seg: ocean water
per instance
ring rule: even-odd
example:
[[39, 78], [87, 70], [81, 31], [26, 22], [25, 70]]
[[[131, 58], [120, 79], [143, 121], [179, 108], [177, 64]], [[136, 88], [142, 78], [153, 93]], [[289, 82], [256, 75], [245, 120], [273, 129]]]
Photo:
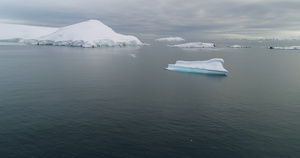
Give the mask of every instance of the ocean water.
[[[41, 158], [58, 157], [111, 157], [116, 158], [120, 157], [157, 158], [161, 157], [184, 158], [205, 157], [210, 158], [257, 157], [300, 157], [300, 50], [269, 50], [268, 46], [285, 46], [300, 45], [300, 41], [229, 41], [225, 40], [204, 42], [214, 42], [218, 47], [210, 49], [184, 49], [166, 47], [167, 43], [157, 43], [149, 40], [150, 46], [115, 48], [99, 48], [91, 49], [71, 47], [37, 46], [0, 44], [0, 157], [6, 158], [35, 157]], [[224, 66], [229, 72], [227, 76], [219, 76], [176, 72], [164, 70], [167, 65], [173, 63], [177, 60], [206, 60], [213, 58], [224, 58]], [[226, 46], [237, 44], [252, 47], [245, 49], [233, 49]]]

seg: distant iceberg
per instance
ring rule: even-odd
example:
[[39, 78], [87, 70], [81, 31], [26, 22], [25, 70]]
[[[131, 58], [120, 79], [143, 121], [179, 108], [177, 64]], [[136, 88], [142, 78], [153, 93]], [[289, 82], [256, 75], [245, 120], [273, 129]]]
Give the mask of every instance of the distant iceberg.
[[223, 67], [224, 60], [220, 58], [214, 58], [209, 60], [203, 61], [183, 61], [179, 60], [174, 64], [169, 64], [167, 65], [169, 66], [164, 69], [175, 71], [183, 72], [198, 73], [207, 74], [222, 75], [226, 75], [228, 71]]
[[165, 38], [159, 38], [154, 40], [157, 41], [162, 41], [175, 42], [184, 41], [186, 40], [180, 37], [167, 37]]
[[296, 46], [284, 47], [275, 47], [271, 46], [270, 48], [269, 46], [269, 49], [273, 49], [286, 50], [300, 50], [300, 46]]
[[234, 45], [232, 46], [228, 46], [231, 48], [251, 48], [248, 46], [244, 46], [238, 45]]
[[169, 46], [171, 47], [186, 48], [212, 48], [216, 46], [212, 43], [205, 43], [199, 42], [195, 42], [193, 43], [189, 43], [174, 45]]
[[[134, 46], [143, 45], [143, 43], [137, 38], [133, 36], [128, 36], [116, 33], [110, 28], [101, 22], [97, 20], [90, 20], [87, 21], [68, 26], [60, 28], [51, 28], [46, 31], [42, 28], [39, 30], [30, 30], [29, 34], [36, 35], [34, 36], [29, 36], [22, 34], [22, 31], [18, 31], [21, 33], [16, 33], [14, 36], [12, 35], [8, 37], [0, 38], [3, 41], [8, 41], [13, 39], [17, 39], [16, 42], [27, 43], [25, 44], [44, 45], [66, 46], [89, 47], [100, 47], [104, 46], [108, 47], [119, 46]], [[1, 29], [0, 33], [5, 32], [14, 32], [19, 29], [22, 29], [26, 26], [16, 29], [14, 28], [12, 29], [8, 27]], [[39, 33], [42, 31], [44, 33]]]

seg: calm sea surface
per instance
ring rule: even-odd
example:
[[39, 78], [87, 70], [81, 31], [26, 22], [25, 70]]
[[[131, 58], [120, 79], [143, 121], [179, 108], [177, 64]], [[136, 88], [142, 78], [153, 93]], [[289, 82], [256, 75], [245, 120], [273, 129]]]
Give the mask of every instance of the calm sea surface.
[[[267, 157], [271, 158], [282, 157], [296, 158], [300, 157], [300, 50], [269, 50], [269, 46], [285, 46], [300, 45], [300, 41], [273, 41], [269, 42], [247, 41], [227, 41], [202, 41], [215, 43], [218, 48], [206, 49], [184, 49], [167, 47], [168, 43], [161, 43], [149, 42], [151, 46], [116, 48], [98, 48], [92, 49], [69, 47], [14, 45], [0, 45], [0, 158], [13, 158], [28, 157], [32, 158], [65, 157], [85, 157], [89, 158], [106, 157], [121, 158], [126, 157], [153, 158], [166, 157], [179, 158], [212, 157], [217, 158], [250, 157]], [[224, 58], [224, 66], [229, 72], [227, 76], [219, 76], [176, 72], [164, 70], [167, 65], [173, 63], [177, 60], [206, 60], [213, 58]], [[233, 49], [226, 46], [237, 44], [252, 47], [247, 49]]]

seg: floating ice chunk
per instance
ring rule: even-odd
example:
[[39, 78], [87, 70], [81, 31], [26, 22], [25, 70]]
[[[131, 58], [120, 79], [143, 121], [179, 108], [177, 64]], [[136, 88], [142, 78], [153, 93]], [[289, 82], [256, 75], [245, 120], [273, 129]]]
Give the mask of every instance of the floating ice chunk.
[[214, 58], [209, 60], [203, 61], [183, 61], [179, 60], [174, 64], [168, 64], [168, 68], [167, 66], [165, 69], [175, 71], [185, 72], [196, 73], [211, 74], [222, 75], [226, 75], [228, 71], [223, 67], [224, 60], [220, 58]]
[[273, 49], [286, 50], [300, 50], [300, 46], [296, 46], [284, 47], [275, 47], [271, 46], [270, 48], [269, 46], [269, 49]]
[[216, 46], [212, 43], [205, 43], [199, 42], [195, 42], [193, 43], [188, 43], [175, 45], [169, 46], [172, 47], [187, 48], [212, 48]]
[[167, 37], [165, 38], [159, 38], [154, 40], [157, 41], [162, 41], [175, 42], [180, 41], [184, 41], [186, 40], [180, 37]]
[[248, 46], [244, 46], [238, 45], [234, 45], [232, 46], [228, 46], [231, 48], [251, 48]]

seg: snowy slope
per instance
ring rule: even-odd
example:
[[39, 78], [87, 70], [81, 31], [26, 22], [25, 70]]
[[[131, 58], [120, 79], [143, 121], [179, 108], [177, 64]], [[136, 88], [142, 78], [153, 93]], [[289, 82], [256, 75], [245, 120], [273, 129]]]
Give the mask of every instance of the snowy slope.
[[[12, 30], [9, 26], [4, 29], [8, 32], [6, 36], [0, 37], [1, 40], [5, 39], [8, 41], [12, 41], [11, 39], [17, 38], [21, 38], [21, 40], [16, 41], [28, 44], [47, 45], [69, 46], [88, 47], [114, 46], [140, 45], [144, 44], [140, 40], [133, 36], [128, 36], [116, 33], [110, 28], [101, 22], [97, 20], [90, 20], [83, 22], [79, 23], [60, 28], [55, 28], [49, 29], [40, 27], [39, 29], [33, 28], [30, 26], [19, 26]], [[24, 30], [30, 27], [29, 31]], [[15, 30], [21, 30], [23, 31], [18, 31], [14, 33]], [[26, 32], [28, 33], [22, 33]]]
[[112, 46], [116, 46], [135, 45], [142, 45], [142, 42], [133, 36], [128, 36], [116, 33], [112, 29], [105, 25], [101, 22], [97, 20], [91, 20], [79, 23], [61, 28], [55, 32], [49, 35], [39, 38], [39, 44], [62, 45], [80, 46], [87, 47]]
[[58, 30], [58, 28], [48, 27], [30, 26], [25, 25], [7, 24], [0, 23], [0, 40], [11, 39], [36, 39], [42, 36], [44, 36], [48, 34], [50, 34]]

